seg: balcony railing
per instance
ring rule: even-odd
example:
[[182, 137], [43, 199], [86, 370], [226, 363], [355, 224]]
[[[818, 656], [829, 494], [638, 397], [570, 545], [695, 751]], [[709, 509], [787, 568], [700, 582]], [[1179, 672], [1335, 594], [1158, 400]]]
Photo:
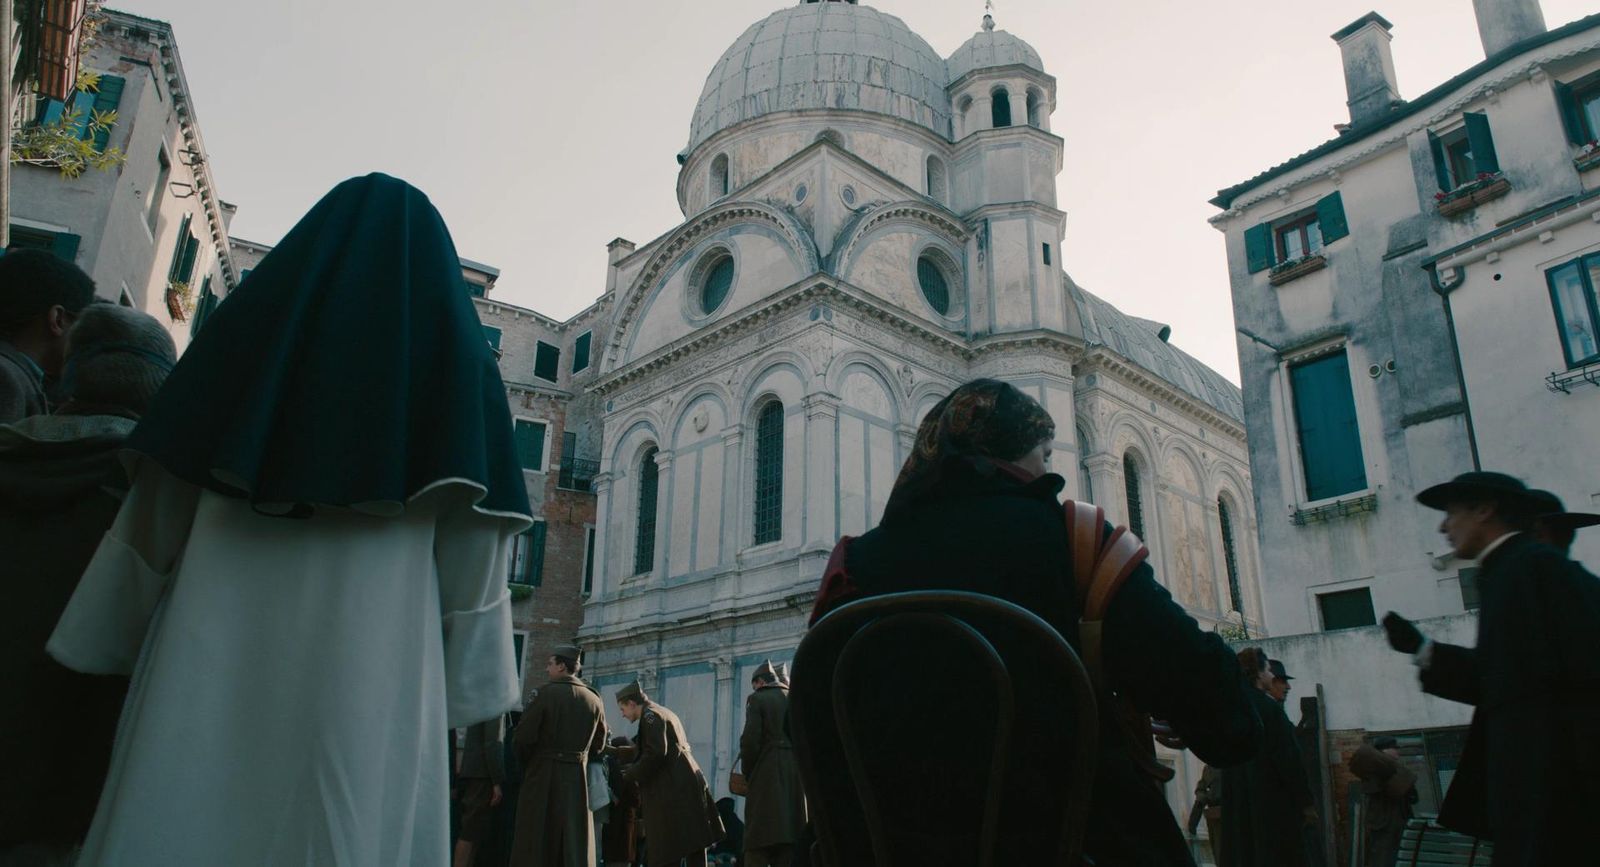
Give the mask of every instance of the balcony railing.
[[563, 456], [560, 462], [558, 481], [558, 488], [583, 492], [593, 492], [593, 480], [599, 471], [599, 462]]

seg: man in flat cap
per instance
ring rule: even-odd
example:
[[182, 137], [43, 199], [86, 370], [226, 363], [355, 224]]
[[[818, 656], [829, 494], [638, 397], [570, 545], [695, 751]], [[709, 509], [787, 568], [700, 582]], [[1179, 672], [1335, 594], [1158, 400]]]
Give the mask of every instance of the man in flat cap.
[[1480, 605], [1477, 646], [1469, 648], [1428, 641], [1412, 623], [1392, 611], [1383, 620], [1392, 647], [1414, 656], [1425, 692], [1476, 706], [1465, 747], [1438, 819], [1443, 826], [1495, 842], [1494, 863], [1519, 867], [1576, 863], [1569, 859], [1590, 846], [1588, 826], [1600, 803], [1600, 599], [1600, 580], [1530, 534], [1535, 518], [1549, 507], [1518, 479], [1496, 472], [1469, 472], [1419, 493], [1418, 502], [1446, 513], [1440, 527], [1459, 557], [1478, 562]]
[[581, 649], [572, 645], [557, 646], [547, 660], [548, 683], [540, 689], [518, 723], [513, 740], [516, 755], [525, 772], [517, 806], [516, 829], [511, 862], [514, 867], [592, 867], [595, 863], [594, 825], [588, 799], [587, 762], [598, 757], [605, 748], [607, 731], [600, 697], [594, 689], [580, 679]]
[[638, 722], [637, 746], [624, 757], [632, 761], [624, 766], [623, 778], [639, 785], [648, 867], [676, 867], [682, 860], [692, 867], [706, 865], [706, 849], [723, 838], [724, 828], [702, 772], [692, 756], [689, 741], [679, 718], [668, 708], [652, 702], [636, 680], [615, 694], [622, 714], [629, 722]]
[[745, 725], [739, 741], [740, 762], [749, 783], [745, 814], [745, 867], [790, 867], [795, 849], [804, 833], [807, 811], [798, 765], [788, 731], [789, 691], [783, 670], [766, 661], [752, 676], [752, 694], [747, 698]]

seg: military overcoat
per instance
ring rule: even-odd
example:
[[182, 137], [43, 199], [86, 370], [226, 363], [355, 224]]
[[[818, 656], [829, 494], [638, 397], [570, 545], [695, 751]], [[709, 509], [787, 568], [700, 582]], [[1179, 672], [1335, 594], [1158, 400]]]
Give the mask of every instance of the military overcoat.
[[748, 850], [796, 843], [800, 840], [807, 820], [806, 804], [797, 761], [788, 732], [788, 690], [776, 684], [757, 689], [747, 700], [745, 725], [740, 740], [740, 761], [750, 786], [745, 807], [745, 845]]
[[542, 687], [519, 721], [513, 740], [518, 761], [525, 770], [517, 807], [516, 825], [511, 864], [515, 867], [591, 867], [595, 862], [594, 827], [588, 801], [587, 762], [607, 744], [603, 705], [597, 693], [577, 677], [560, 677]]
[[624, 778], [639, 785], [649, 867], [667, 867], [718, 842], [723, 837], [724, 829], [703, 775], [693, 757], [681, 721], [670, 709], [652, 702], [646, 702], [639, 720], [636, 758], [623, 772]]

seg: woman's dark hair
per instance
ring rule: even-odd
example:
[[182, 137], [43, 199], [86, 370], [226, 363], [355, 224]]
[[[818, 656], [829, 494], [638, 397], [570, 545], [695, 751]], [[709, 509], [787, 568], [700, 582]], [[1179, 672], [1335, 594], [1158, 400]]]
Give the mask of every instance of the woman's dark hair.
[[1252, 681], [1263, 670], [1268, 667], [1268, 659], [1264, 650], [1254, 647], [1250, 647], [1239, 651], [1237, 655], [1240, 667], [1241, 676], [1247, 681]]

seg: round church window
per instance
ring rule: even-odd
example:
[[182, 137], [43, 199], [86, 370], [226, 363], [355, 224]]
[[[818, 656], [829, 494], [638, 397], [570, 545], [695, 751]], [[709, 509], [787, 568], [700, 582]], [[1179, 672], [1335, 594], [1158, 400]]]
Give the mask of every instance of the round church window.
[[719, 308], [728, 297], [734, 277], [734, 260], [724, 252], [705, 272], [705, 277], [701, 286], [700, 296], [702, 313], [710, 314]]
[[922, 293], [932, 308], [941, 316], [948, 315], [950, 308], [950, 294], [948, 281], [943, 271], [929, 255], [922, 255], [917, 262], [917, 274]]

